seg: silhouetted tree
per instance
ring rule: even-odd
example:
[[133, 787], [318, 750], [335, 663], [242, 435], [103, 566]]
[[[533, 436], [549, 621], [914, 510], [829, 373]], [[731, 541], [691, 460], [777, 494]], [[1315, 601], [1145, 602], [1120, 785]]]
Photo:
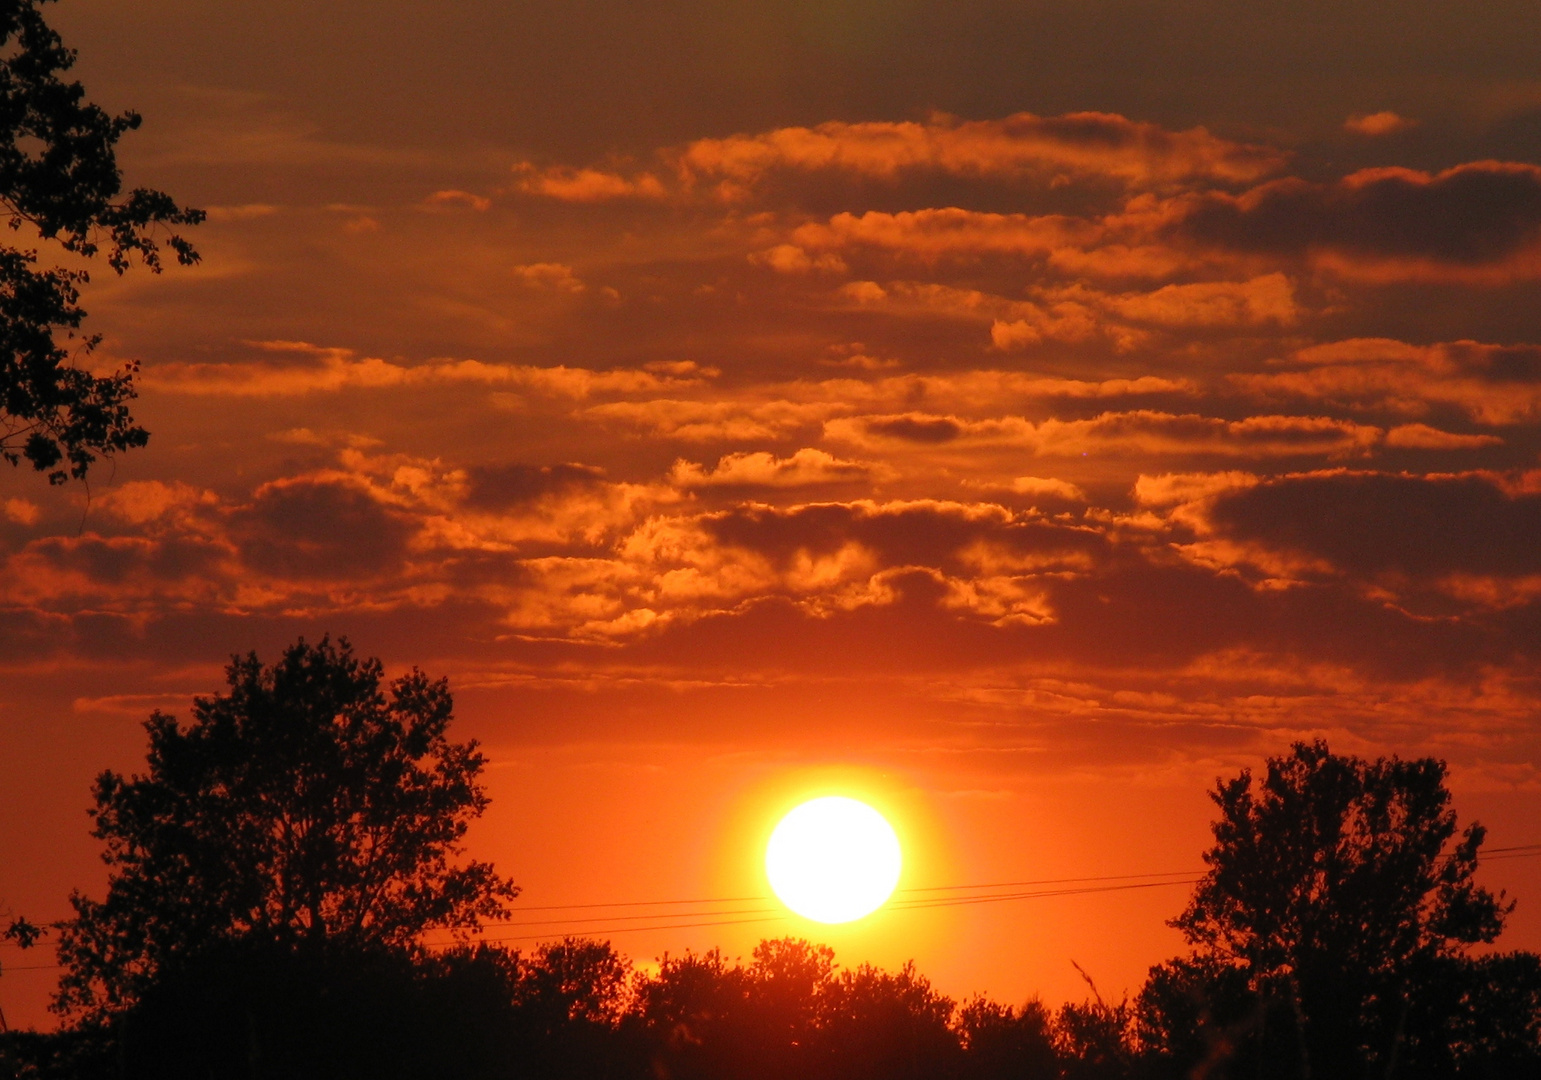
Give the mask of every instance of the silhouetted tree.
[[732, 1075], [735, 1061], [742, 1061], [744, 1074], [758, 1074], [765, 1069], [766, 1057], [757, 1042], [765, 1035], [751, 1023], [751, 977], [740, 965], [727, 965], [719, 949], [700, 954], [688, 953], [678, 957], [662, 956], [656, 976], [638, 976], [634, 989], [635, 1014], [649, 1042], [651, 1072], [678, 1080], [705, 1080]]
[[1139, 1049], [1134, 1009], [1126, 997], [1114, 1005], [1104, 1000], [1090, 976], [1076, 964], [1092, 993], [1092, 998], [1082, 1003], [1068, 1003], [1061, 1008], [1055, 1018], [1054, 1042], [1061, 1062], [1061, 1075], [1068, 1080], [1124, 1080], [1132, 1075]]
[[128, 1005], [158, 978], [215, 946], [249, 942], [260, 957], [269, 944], [281, 953], [398, 950], [409, 948], [426, 929], [475, 927], [485, 918], [501, 918], [518, 890], [483, 862], [454, 863], [468, 825], [488, 804], [478, 778], [484, 763], [475, 743], [448, 740], [453, 705], [447, 683], [413, 671], [383, 689], [380, 661], [355, 659], [347, 641], [294, 644], [269, 668], [254, 653], [233, 659], [227, 670], [228, 694], [195, 699], [190, 726], [158, 712], [149, 719], [148, 774], [130, 777], [104, 771], [95, 783], [94, 835], [107, 843], [103, 858], [112, 869], [104, 901], [73, 895], [74, 918], [61, 926], [60, 958], [66, 969], [55, 1006], [64, 1012], [95, 1017]]
[[[0, 210], [12, 228], [58, 244], [64, 253], [88, 259], [105, 249], [108, 266], [121, 275], [135, 256], [155, 273], [162, 269], [156, 234], [164, 226], [193, 225], [204, 219], [201, 211], [181, 208], [166, 194], [143, 188], [124, 193], [114, 148], [121, 137], [141, 124], [137, 113], [112, 116], [86, 100], [81, 84], [62, 78], [76, 58], [40, 14], [44, 0], [0, 0]], [[76, 338], [85, 314], [78, 304], [80, 286], [89, 280], [87, 270], [59, 268], [39, 269], [36, 250], [0, 245], [0, 456], [14, 465], [24, 459], [55, 483], [84, 476], [97, 456], [144, 445], [149, 435], [131, 417], [127, 404], [134, 396], [132, 367], [102, 377], [77, 366], [71, 348], [88, 355], [100, 338]], [[189, 242], [172, 233], [164, 239], [183, 265], [198, 261]]]
[[934, 990], [927, 979], [916, 972], [910, 962], [892, 974], [867, 965], [841, 972], [830, 981], [823, 996], [819, 1034], [824, 1077], [842, 1080], [943, 1080], [958, 1073], [960, 1050], [957, 1034], [951, 1025], [955, 1002]]
[[763, 940], [757, 944], [747, 970], [750, 1044], [745, 1047], [754, 1062], [747, 1075], [753, 1077], [812, 1075], [820, 1050], [820, 1032], [828, 1023], [829, 1001], [835, 975], [835, 953], [830, 947], [791, 937]]
[[518, 977], [513, 990], [514, 1017], [508, 1058], [512, 1074], [531, 1080], [608, 1080], [640, 1073], [643, 1053], [641, 1040], [621, 1029], [632, 1005], [632, 968], [608, 942], [570, 938], [539, 947], [531, 957], [518, 959]]
[[0, 940], [10, 942], [23, 949], [31, 948], [44, 935], [45, 931], [22, 916], [14, 916], [0, 933]]
[[[163, 973], [112, 1026], [113, 1044], [93, 1073], [112, 1080], [417, 1080], [426, 1076], [451, 1080], [516, 1075], [511, 1067], [525, 1044], [515, 1036], [516, 956], [493, 949], [462, 949], [443, 956], [397, 949], [342, 947], [293, 951], [271, 941], [245, 939], [212, 946]], [[74, 1080], [91, 1080], [88, 1068]]]
[[969, 1080], [1054, 1080], [1060, 1075], [1052, 1013], [1035, 998], [1018, 1009], [977, 996], [959, 1010], [956, 1023], [965, 1054], [962, 1075]]
[[[1442, 763], [1432, 759], [1369, 761], [1331, 754], [1325, 742], [1295, 744], [1291, 754], [1268, 760], [1265, 777], [1256, 783], [1250, 771], [1218, 784], [1211, 796], [1220, 809], [1213, 847], [1203, 856], [1209, 867], [1184, 913], [1173, 922], [1193, 946], [1200, 965], [1186, 976], [1211, 973], [1210, 1009], [1235, 992], [1231, 968], [1244, 973], [1248, 992], [1259, 996], [1259, 1020], [1285, 1012], [1295, 1037], [1293, 1074], [1341, 1078], [1384, 1074], [1406, 1053], [1411, 1029], [1437, 971], [1461, 960], [1468, 945], [1495, 940], [1511, 907], [1473, 881], [1484, 830], [1475, 824], [1458, 833]], [[1224, 1005], [1243, 1014], [1250, 1006]], [[1231, 978], [1230, 990], [1214, 989]]]
[[[32, 948], [43, 935], [45, 931], [22, 916], [14, 916], [0, 931], [0, 942], [9, 943], [24, 950]], [[7, 1031], [8, 1027], [2, 1010], [0, 1010], [0, 1033]], [[0, 965], [0, 973], [3, 973], [3, 965]]]
[[1295, 1014], [1284, 1001], [1255, 993], [1245, 968], [1208, 957], [1178, 958], [1153, 967], [1135, 1003], [1135, 1030], [1147, 1076], [1169, 1080], [1194, 1076], [1244, 1076], [1252, 1080], [1277, 1080], [1298, 1075], [1298, 1058]]

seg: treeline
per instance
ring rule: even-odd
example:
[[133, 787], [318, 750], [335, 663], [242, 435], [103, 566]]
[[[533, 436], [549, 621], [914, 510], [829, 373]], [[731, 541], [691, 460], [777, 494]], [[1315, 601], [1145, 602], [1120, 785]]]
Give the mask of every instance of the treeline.
[[305, 953], [246, 945], [211, 950], [185, 969], [169, 973], [111, 1023], [50, 1034], [14, 1033], [5, 1037], [7, 1066], [18, 1077], [106, 1080], [207, 1080], [211, 1078], [521, 1080], [1163, 1080], [1192, 1077], [1297, 1078], [1307, 1076], [1534, 1078], [1540, 1074], [1541, 965], [1534, 954], [1514, 953], [1443, 965], [1401, 1023], [1400, 1055], [1394, 1028], [1373, 1068], [1308, 1072], [1291, 1003], [1255, 994], [1236, 972], [1215, 980], [1179, 963], [1159, 966], [1136, 998], [1110, 1002], [1097, 997], [1053, 1010], [1035, 999], [1015, 1008], [980, 996], [961, 1004], [939, 993], [914, 969], [839, 968], [830, 948], [788, 938], [761, 942], [747, 962], [728, 962], [718, 951], [662, 958], [655, 972], [637, 970], [607, 942], [571, 939], [523, 954], [489, 945], [444, 952], [334, 949]]
[[64, 970], [53, 1006], [66, 1021], [58, 1032], [0, 1035], [0, 1074], [37, 1080], [405, 1080], [1160, 1080], [1195, 1077], [1259, 1080], [1534, 1080], [1541, 1075], [1541, 957], [1492, 951], [1514, 902], [1475, 883], [1484, 830], [1457, 826], [1441, 761], [1349, 758], [1310, 742], [1215, 786], [1216, 818], [1206, 872], [1174, 925], [1189, 943], [1187, 953], [1155, 967], [1135, 995], [1062, 1006], [949, 1000], [913, 969], [839, 968], [830, 949], [793, 938], [763, 942], [745, 961], [712, 952], [667, 957], [638, 970], [605, 942], [572, 939], [524, 953], [483, 944], [431, 950], [424, 935], [450, 930], [470, 942], [483, 924], [510, 917], [519, 890], [489, 864], [463, 858], [461, 839], [487, 804], [477, 746], [448, 739], [453, 707], [446, 682], [414, 672], [386, 685], [380, 664], [327, 641], [295, 644], [271, 667], [251, 655], [233, 659], [226, 693], [195, 700], [191, 723], [152, 715], [144, 775], [101, 774], [95, 785], [94, 830], [111, 873], [105, 897], [72, 896], [73, 917], [42, 929], [18, 919], [4, 934], [32, 948], [45, 928]]

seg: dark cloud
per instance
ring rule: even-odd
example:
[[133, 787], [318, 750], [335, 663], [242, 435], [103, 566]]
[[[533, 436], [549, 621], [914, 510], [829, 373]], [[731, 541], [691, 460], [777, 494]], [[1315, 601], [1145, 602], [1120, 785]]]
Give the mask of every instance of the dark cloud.
[[259, 489], [251, 505], [233, 515], [232, 528], [244, 560], [256, 571], [284, 578], [349, 580], [368, 578], [401, 568], [412, 529], [408, 519], [353, 482], [301, 479], [270, 483]]
[[1195, 200], [1181, 220], [1180, 230], [1198, 241], [1246, 251], [1297, 252], [1323, 247], [1376, 258], [1426, 259], [1466, 266], [1500, 262], [1541, 240], [1541, 166], [1481, 161], [1431, 175], [1405, 169], [1380, 169], [1354, 173], [1334, 183], [1313, 183], [1296, 177], [1275, 181], [1238, 196], [1210, 194]]
[[1516, 577], [1541, 573], [1541, 492], [1508, 490], [1498, 477], [1480, 474], [1423, 476], [1344, 472], [1286, 478], [1218, 496], [1209, 512], [1209, 522], [1224, 535], [1322, 559], [1342, 573], [1372, 579], [1388, 575], [1427, 580], [1454, 573]]
[[137, 578], [171, 582], [210, 572], [229, 555], [229, 549], [222, 544], [193, 536], [172, 536], [154, 540], [126, 537], [108, 539], [91, 535], [75, 538], [45, 538], [32, 545], [29, 553], [43, 560], [57, 571], [78, 573], [99, 587], [127, 586]]
[[516, 464], [501, 465], [476, 465], [467, 470], [469, 485], [466, 501], [469, 506], [487, 509], [505, 509], [531, 502], [543, 496], [596, 485], [603, 481], [604, 470], [573, 463], [542, 466]]
[[920, 566], [955, 573], [964, 568], [963, 558], [972, 545], [985, 543], [999, 546], [1001, 561], [1010, 562], [1013, 556], [1042, 558], [1044, 568], [1068, 558], [1105, 554], [1107, 544], [1096, 531], [1030, 513], [1015, 515], [998, 505], [925, 502], [876, 504], [822, 503], [784, 509], [751, 505], [703, 518], [702, 525], [718, 542], [762, 554], [782, 563], [801, 552], [832, 553], [853, 542], [874, 550], [882, 567]]
[[890, 418], [877, 418], [866, 421], [865, 426], [867, 431], [875, 434], [917, 443], [943, 443], [957, 438], [963, 429], [956, 421], [945, 417], [899, 416]]

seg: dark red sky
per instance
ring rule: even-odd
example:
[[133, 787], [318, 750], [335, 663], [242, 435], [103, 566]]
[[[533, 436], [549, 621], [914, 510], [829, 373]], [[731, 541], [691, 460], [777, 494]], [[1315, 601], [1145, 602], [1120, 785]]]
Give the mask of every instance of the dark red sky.
[[[143, 715], [216, 689], [227, 654], [333, 631], [389, 663], [451, 676], [465, 733], [486, 743], [495, 805], [474, 841], [541, 904], [756, 891], [758, 843], [798, 794], [848, 789], [888, 809], [909, 846], [908, 886], [1191, 868], [1206, 839], [1206, 786], [1303, 736], [1325, 735], [1339, 751], [1446, 757], [1463, 815], [1487, 821], [1497, 845], [1541, 840], [1537, 701], [1541, 608], [1541, 12], [1535, 4], [1086, 2], [294, 3], [66, 0], [53, 11], [97, 100], [147, 116], [123, 150], [129, 178], [209, 209], [197, 270], [98, 278], [85, 297], [104, 363], [142, 362], [140, 416], [154, 438], [80, 489], [0, 472], [0, 894], [36, 920], [62, 916], [68, 891], [102, 884], [83, 812], [92, 774], [141, 760]], [[890, 915], [831, 937], [846, 960], [916, 961], [950, 994], [1078, 996], [1077, 960], [1115, 993], [1176, 947], [1177, 890]], [[616, 941], [637, 957], [811, 928], [789, 923], [625, 936]], [[1487, 871], [1521, 900], [1511, 941], [1541, 946], [1541, 872], [1518, 860]], [[6, 972], [0, 986], [8, 1018], [38, 1022], [52, 972]]]

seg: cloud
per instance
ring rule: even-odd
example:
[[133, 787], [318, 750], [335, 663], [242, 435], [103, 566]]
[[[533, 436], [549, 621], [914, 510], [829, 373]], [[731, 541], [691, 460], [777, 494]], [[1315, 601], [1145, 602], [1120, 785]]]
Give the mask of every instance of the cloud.
[[1142, 474], [1137, 478], [1132, 492], [1136, 502], [1144, 506], [1158, 507], [1197, 502], [1222, 492], [1254, 486], [1261, 481], [1257, 475], [1244, 471], [1232, 470], [1218, 473], [1169, 473], [1151, 476]]
[[832, 122], [697, 140], [658, 151], [656, 168], [631, 170], [560, 165], [541, 167], [526, 161], [515, 167], [516, 190], [568, 202], [591, 203], [621, 200], [706, 199], [733, 204], [764, 198], [772, 188], [791, 190], [813, 177], [826, 189], [834, 179], [895, 185], [911, 178], [936, 177], [1017, 185], [1057, 186], [1073, 181], [1140, 190], [1167, 190], [1189, 185], [1236, 185], [1254, 183], [1280, 169], [1287, 157], [1275, 148], [1223, 139], [1199, 127], [1178, 132], [1108, 113], [1082, 112], [1047, 118], [1024, 112], [996, 120], [967, 121], [939, 114], [923, 122]]
[[1252, 182], [1277, 169], [1284, 160], [1276, 149], [1224, 140], [1199, 127], [1179, 133], [1112, 114], [1083, 112], [1051, 118], [1022, 113], [994, 121], [963, 121], [941, 116], [926, 122], [825, 123], [814, 127], [788, 127], [758, 134], [696, 140], [677, 154], [677, 167], [687, 184], [716, 183], [721, 194], [736, 195], [779, 171], [846, 173], [889, 181], [906, 172], [930, 172], [963, 177], [1049, 178], [1065, 176], [1108, 178], [1141, 188], [1202, 180], [1224, 183]]
[[1475, 449], [1503, 445], [1504, 440], [1497, 436], [1485, 434], [1460, 434], [1439, 430], [1420, 423], [1398, 425], [1387, 432], [1386, 446], [1403, 449], [1442, 450]]
[[1366, 169], [1327, 184], [1291, 178], [1273, 181], [1238, 195], [1216, 192], [1180, 197], [1176, 232], [1199, 242], [1248, 252], [1310, 255], [1318, 265], [1363, 280], [1436, 280], [1501, 282], [1541, 273], [1537, 249], [1541, 236], [1541, 166], [1489, 161], [1461, 165], [1433, 174], [1405, 168]]
[[1427, 475], [1336, 470], [1289, 475], [1242, 485], [1217, 486], [1185, 519], [1197, 525], [1199, 541], [1187, 550], [1194, 558], [1260, 570], [1272, 576], [1301, 581], [1342, 576], [1356, 582], [1371, 596], [1431, 614], [1451, 613], [1473, 607], [1499, 608], [1541, 599], [1541, 477], [1531, 474], [1512, 476], [1479, 472]]
[[1346, 119], [1343, 126], [1345, 131], [1368, 137], [1381, 137], [1407, 130], [1418, 125], [1416, 121], [1405, 118], [1392, 111], [1381, 111], [1369, 114], [1355, 114]]
[[896, 212], [868, 211], [858, 214], [844, 212], [833, 215], [826, 223], [806, 223], [797, 227], [791, 235], [795, 244], [816, 249], [875, 248], [919, 259], [990, 254], [1043, 257], [1065, 248], [1091, 246], [1101, 241], [1105, 231], [1095, 223], [1062, 215], [1039, 216], [982, 212], [955, 207]]
[[503, 509], [528, 503], [545, 496], [596, 487], [604, 483], [604, 470], [576, 463], [539, 466], [514, 463], [506, 465], [479, 465], [466, 470], [468, 489], [465, 499], [467, 505], [481, 509]]
[[[695, 377], [682, 377], [635, 369], [594, 370], [561, 365], [546, 367], [486, 363], [475, 360], [436, 360], [411, 366], [359, 355], [349, 349], [320, 347], [301, 342], [257, 342], [260, 349], [294, 358], [285, 363], [164, 363], [147, 369], [142, 383], [161, 392], [226, 397], [284, 397], [356, 389], [385, 389], [419, 386], [469, 384], [522, 390], [582, 400], [595, 394], [657, 392], [702, 384], [705, 369], [695, 369]], [[543, 283], [567, 281], [551, 264], [545, 264], [536, 276]]]
[[892, 470], [875, 463], [839, 459], [821, 450], [805, 447], [785, 459], [766, 452], [736, 453], [723, 456], [711, 470], [684, 460], [676, 461], [669, 475], [670, 482], [682, 488], [796, 488], [836, 484], [869, 483], [892, 475]]
[[615, 173], [592, 169], [557, 166], [541, 169], [526, 161], [515, 167], [518, 189], [524, 192], [567, 202], [587, 203], [631, 199], [661, 199], [667, 193], [657, 177], [647, 172], [630, 178]]
[[6, 519], [12, 523], [24, 526], [33, 526], [40, 520], [41, 514], [40, 508], [30, 500], [22, 498], [12, 497], [7, 499], [0, 507]]
[[426, 209], [466, 209], [483, 212], [491, 208], [491, 199], [473, 193], [455, 189], [433, 191], [423, 199], [423, 204]]
[[1085, 420], [1048, 419], [1037, 423], [1017, 416], [976, 420], [916, 413], [831, 419], [824, 427], [827, 438], [870, 447], [901, 445], [934, 446], [1015, 447], [1041, 456], [1075, 456], [1085, 454], [1158, 455], [1204, 455], [1233, 457], [1352, 456], [1366, 453], [1382, 440], [1381, 428], [1325, 417], [1257, 416], [1236, 420], [1145, 410], [1107, 412]]
[[30, 605], [63, 612], [111, 611], [163, 617], [179, 610], [217, 608], [230, 601], [233, 553], [227, 543], [190, 534], [159, 537], [86, 535], [41, 537], [10, 556], [0, 568], [0, 583], [9, 605]]
[[536, 263], [512, 267], [515, 277], [527, 286], [538, 288], [547, 288], [580, 295], [587, 287], [574, 273], [572, 267], [559, 263]]
[[1038, 498], [1046, 498], [1074, 502], [1085, 502], [1087, 497], [1084, 491], [1077, 486], [1064, 480], [1031, 476], [1017, 476], [1010, 481], [1009, 488], [1012, 492]]
[[222, 223], [248, 221], [272, 216], [280, 212], [280, 207], [271, 204], [259, 203], [250, 203], [228, 206], [211, 206], [204, 209], [210, 223]]
[[1166, 285], [1151, 292], [1114, 295], [1100, 294], [1081, 288], [1066, 291], [1059, 295], [1083, 297], [1090, 303], [1132, 322], [1172, 328], [1220, 326], [1258, 326], [1270, 323], [1286, 326], [1295, 322], [1299, 314], [1295, 301], [1293, 285], [1283, 273], [1275, 272], [1239, 282], [1221, 281]]
[[846, 409], [839, 404], [782, 400], [758, 402], [700, 401], [673, 399], [656, 399], [647, 401], [609, 403], [587, 407], [582, 415], [603, 424], [622, 427], [643, 434], [689, 442], [734, 441], [756, 441], [791, 437], [818, 427], [827, 416]]
[[790, 232], [791, 241], [808, 249], [845, 252], [868, 257], [877, 254], [912, 263], [965, 265], [989, 258], [1010, 259], [1067, 279], [1170, 279], [1176, 276], [1225, 274], [1234, 271], [1234, 257], [1172, 241], [1167, 235], [1184, 202], [1140, 196], [1110, 208], [1113, 212], [1084, 215], [986, 212], [954, 206], [895, 211], [839, 212], [824, 222], [805, 222]]
[[[1527, 271], [1535, 244], [1534, 169], [1481, 161], [1442, 172], [1372, 169], [1335, 180], [1320, 161], [1284, 180], [1285, 152], [1105, 116], [794, 126], [677, 144], [640, 163], [520, 167], [504, 189], [430, 161], [396, 187], [323, 212], [311, 234], [230, 207], [223, 236], [246, 257], [238, 286], [199, 276], [210, 308], [107, 281], [92, 311], [144, 366], [141, 384], [158, 448], [129, 482], [96, 492], [83, 535], [56, 495], [6, 503], [0, 577], [7, 656], [172, 657], [332, 626], [386, 642], [396, 657], [497, 672], [477, 687], [772, 684], [893, 685], [936, 707], [963, 741], [1057, 723], [1044, 743], [1088, 741], [1086, 717], [1158, 738], [1244, 746], [1310, 725], [1528, 716], [1534, 705], [1541, 574], [1528, 559], [1541, 375]], [[380, 222], [368, 260], [338, 226], [360, 216]], [[314, 336], [319, 325], [357, 349], [231, 338]], [[1499, 295], [1443, 287], [1460, 281], [1515, 286]], [[488, 203], [516, 200], [516, 223]], [[1382, 460], [1417, 472], [1370, 472]]]
[[752, 253], [749, 257], [751, 262], [785, 274], [799, 274], [814, 271], [844, 272], [847, 268], [844, 262], [837, 255], [827, 254], [811, 257], [804, 249], [793, 244], [780, 244], [760, 252]]
[[131, 525], [170, 524], [183, 528], [191, 527], [189, 518], [218, 506], [219, 500], [214, 492], [181, 482], [168, 483], [150, 480], [128, 482], [103, 494], [98, 502], [103, 511]]
[[1457, 408], [1481, 424], [1506, 425], [1530, 422], [1541, 416], [1541, 345], [1497, 345], [1463, 341], [1417, 345], [1386, 338], [1356, 338], [1310, 346], [1296, 351], [1280, 366], [1290, 369], [1271, 373], [1233, 373], [1227, 377], [1232, 384], [1259, 397], [1275, 399], [1295, 398], [1360, 408], [1375, 408], [1416, 417], [1439, 405]]
[[245, 563], [259, 572], [283, 578], [346, 582], [400, 572], [414, 529], [410, 517], [380, 500], [368, 486], [339, 477], [301, 477], [267, 482], [255, 491], [251, 503], [232, 514], [231, 531]]

